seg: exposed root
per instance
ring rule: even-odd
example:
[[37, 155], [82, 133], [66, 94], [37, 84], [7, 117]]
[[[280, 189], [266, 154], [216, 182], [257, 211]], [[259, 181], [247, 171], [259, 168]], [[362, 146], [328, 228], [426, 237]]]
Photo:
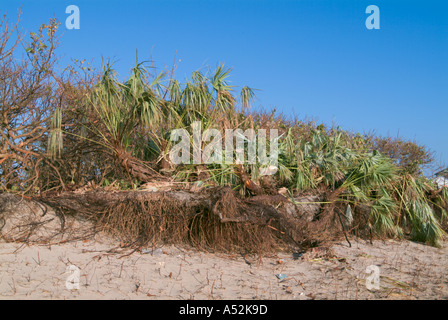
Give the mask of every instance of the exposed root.
[[[67, 216], [93, 225], [96, 231], [104, 231], [116, 237], [128, 247], [157, 246], [164, 244], [182, 244], [191, 245], [199, 249], [215, 251], [266, 253], [286, 249], [300, 250], [313, 246], [342, 235], [342, 229], [335, 210], [318, 210], [323, 207], [318, 203], [296, 203], [281, 195], [261, 195], [246, 199], [240, 198], [236, 192], [228, 187], [215, 187], [196, 192], [190, 192], [183, 190], [174, 190], [162, 192], [137, 191], [109, 192], [94, 191], [82, 193], [65, 193], [51, 197], [35, 199], [53, 209], [53, 216], [60, 219], [63, 232], [70, 233], [70, 227], [63, 224]], [[298, 198], [296, 200], [321, 200], [321, 195]], [[40, 222], [36, 222], [33, 226], [38, 227]], [[79, 238], [79, 233], [72, 236]], [[35, 229], [27, 229], [31, 232]]]

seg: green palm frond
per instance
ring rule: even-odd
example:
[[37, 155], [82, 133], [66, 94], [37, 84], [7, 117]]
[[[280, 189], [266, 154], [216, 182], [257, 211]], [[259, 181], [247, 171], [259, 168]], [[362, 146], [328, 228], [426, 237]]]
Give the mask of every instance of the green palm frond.
[[212, 86], [216, 92], [231, 91], [232, 91], [233, 86], [230, 86], [226, 80], [229, 76], [230, 73], [232, 69], [230, 68], [225, 69], [224, 64], [220, 64], [222, 65], [219, 65], [214, 74], [210, 80]]
[[255, 98], [255, 94], [254, 89], [247, 86], [244, 86], [241, 91], [240, 96], [240, 101], [242, 109], [243, 110], [250, 110], [250, 108]]

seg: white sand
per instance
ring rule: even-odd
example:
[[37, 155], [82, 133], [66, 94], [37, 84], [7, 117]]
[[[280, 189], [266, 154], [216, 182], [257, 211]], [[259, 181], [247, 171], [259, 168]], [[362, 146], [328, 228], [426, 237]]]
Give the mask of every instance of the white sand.
[[[290, 254], [280, 253], [276, 256], [259, 258], [199, 252], [190, 248], [162, 247], [164, 253], [159, 256], [137, 252], [127, 255], [106, 252], [118, 244], [103, 236], [97, 236], [97, 240], [81, 241], [49, 246], [25, 246], [19, 243], [0, 243], [0, 299], [239, 299], [431, 299], [448, 299], [448, 251], [446, 245], [440, 249], [406, 241], [375, 241], [373, 245], [363, 241], [352, 241], [353, 247], [349, 249], [346, 242], [335, 243], [332, 248], [338, 259], [312, 259], [308, 254], [296, 260]], [[380, 272], [380, 290], [370, 292], [366, 287], [366, 267], [370, 265], [378, 265]], [[80, 270], [79, 289], [67, 290], [66, 281], [70, 274], [67, 270], [68, 265], [76, 265]], [[287, 278], [280, 281], [275, 274], [285, 274]]]

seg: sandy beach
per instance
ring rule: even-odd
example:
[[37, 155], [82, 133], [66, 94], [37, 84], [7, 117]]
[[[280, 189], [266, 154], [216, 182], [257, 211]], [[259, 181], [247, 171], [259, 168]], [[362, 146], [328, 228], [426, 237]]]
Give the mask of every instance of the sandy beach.
[[[138, 251], [124, 250], [110, 250], [119, 247], [119, 243], [103, 235], [97, 235], [94, 239], [54, 245], [26, 245], [22, 243], [0, 243], [0, 299], [167, 299], [186, 300], [221, 299], [254, 300], [363, 299], [448, 299], [448, 250], [445, 242], [441, 249], [413, 242], [392, 240], [368, 242], [363, 240], [352, 240], [352, 248], [345, 242], [336, 242], [325, 248], [301, 254], [280, 253], [264, 257], [202, 252], [189, 248], [172, 246]], [[370, 276], [365, 269], [373, 264], [379, 268], [379, 289], [368, 290], [365, 279]]]

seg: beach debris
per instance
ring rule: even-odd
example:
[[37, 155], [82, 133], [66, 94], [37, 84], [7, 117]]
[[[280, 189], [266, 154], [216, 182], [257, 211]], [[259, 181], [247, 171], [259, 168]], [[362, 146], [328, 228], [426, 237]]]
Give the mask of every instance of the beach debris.
[[174, 187], [173, 183], [169, 181], [156, 181], [154, 182], [148, 182], [141, 185], [140, 190], [143, 191], [157, 192], [160, 191], [171, 191]]
[[286, 293], [291, 294], [293, 293], [292, 288], [289, 286], [287, 286], [283, 289], [285, 289]]
[[305, 252], [294, 252], [293, 255], [293, 260], [297, 260], [305, 254]]
[[287, 275], [285, 274], [278, 274], [274, 275], [280, 280], [283, 280], [287, 278]]
[[163, 253], [162, 249], [159, 248], [155, 249], [149, 248], [145, 248], [147, 249], [142, 249], [141, 252], [143, 254], [151, 254], [157, 256], [159, 256], [163, 254]]
[[350, 227], [353, 222], [353, 216], [352, 209], [350, 205], [347, 205], [345, 216], [346, 217], [345, 226]]

